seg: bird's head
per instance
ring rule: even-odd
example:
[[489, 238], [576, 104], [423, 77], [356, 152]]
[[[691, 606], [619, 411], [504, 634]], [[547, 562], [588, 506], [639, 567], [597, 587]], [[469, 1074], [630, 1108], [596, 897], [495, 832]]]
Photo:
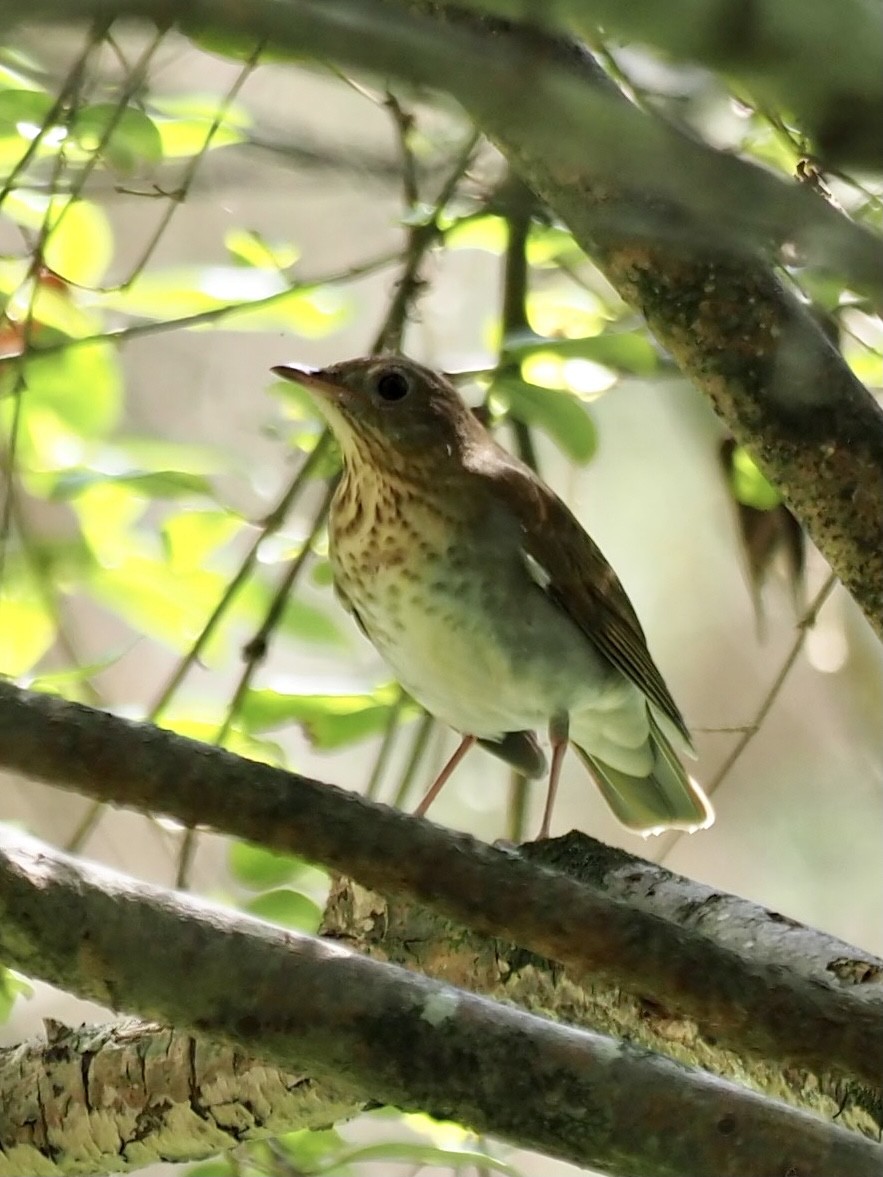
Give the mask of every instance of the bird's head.
[[452, 467], [461, 461], [464, 448], [484, 432], [451, 383], [444, 376], [402, 357], [377, 356], [340, 362], [316, 371], [290, 364], [273, 367], [274, 374], [300, 384], [310, 392], [341, 447], [345, 462], [365, 462], [399, 472], [418, 466]]

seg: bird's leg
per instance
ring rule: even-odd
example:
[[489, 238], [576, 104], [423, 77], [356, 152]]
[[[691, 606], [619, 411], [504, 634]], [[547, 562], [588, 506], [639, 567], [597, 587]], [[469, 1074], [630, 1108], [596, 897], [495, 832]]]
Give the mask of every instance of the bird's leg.
[[569, 734], [569, 716], [566, 714], [553, 716], [549, 724], [549, 735], [552, 751], [551, 763], [546, 802], [542, 822], [538, 836], [538, 840], [548, 838], [553, 810], [558, 787], [560, 773], [564, 755], [568, 746]]
[[423, 817], [463, 758], [476, 742], [476, 736], [465, 735], [451, 757], [442, 769], [436, 779], [414, 811], [414, 816]]

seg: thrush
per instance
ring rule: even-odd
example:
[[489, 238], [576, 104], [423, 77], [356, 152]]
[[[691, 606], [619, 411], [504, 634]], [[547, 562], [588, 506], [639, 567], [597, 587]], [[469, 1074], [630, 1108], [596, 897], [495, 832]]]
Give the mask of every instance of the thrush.
[[640, 622], [614, 570], [567, 506], [530, 468], [501, 448], [444, 376], [401, 357], [374, 357], [341, 362], [317, 371], [284, 364], [272, 370], [309, 391], [340, 445], [344, 470], [329, 513], [330, 557], [337, 594], [406, 690], [430, 713], [462, 734], [461, 743], [415, 812], [423, 815], [470, 746], [478, 741], [529, 776], [542, 776], [546, 762], [533, 733], [547, 728], [551, 747], [549, 783], [540, 837], [547, 836], [564, 752], [572, 744], [619, 821], [641, 833], [706, 827], [714, 819], [710, 803], [682, 766], [673, 744], [691, 751], [688, 728], [650, 654]]

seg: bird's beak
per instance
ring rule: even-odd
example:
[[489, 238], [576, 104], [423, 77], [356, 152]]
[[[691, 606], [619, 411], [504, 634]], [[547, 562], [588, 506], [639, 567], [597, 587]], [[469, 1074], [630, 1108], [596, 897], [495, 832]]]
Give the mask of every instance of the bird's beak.
[[318, 394], [322, 398], [337, 402], [342, 399], [346, 391], [343, 386], [326, 378], [321, 370], [313, 370], [293, 364], [283, 364], [271, 367], [271, 371], [279, 377], [299, 384], [310, 392]]

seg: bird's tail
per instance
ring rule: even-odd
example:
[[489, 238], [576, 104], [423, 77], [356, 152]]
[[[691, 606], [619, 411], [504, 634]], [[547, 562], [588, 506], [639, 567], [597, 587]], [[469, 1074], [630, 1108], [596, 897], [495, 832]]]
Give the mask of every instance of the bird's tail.
[[653, 751], [653, 767], [646, 776], [634, 776], [614, 768], [593, 757], [578, 745], [574, 747], [616, 816], [627, 827], [643, 834], [658, 833], [670, 828], [691, 831], [710, 826], [715, 818], [712, 806], [699, 785], [688, 776], [671, 744], [651, 714], [649, 737]]

